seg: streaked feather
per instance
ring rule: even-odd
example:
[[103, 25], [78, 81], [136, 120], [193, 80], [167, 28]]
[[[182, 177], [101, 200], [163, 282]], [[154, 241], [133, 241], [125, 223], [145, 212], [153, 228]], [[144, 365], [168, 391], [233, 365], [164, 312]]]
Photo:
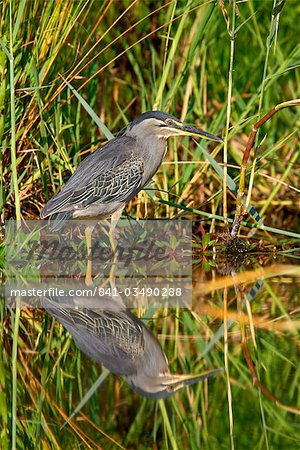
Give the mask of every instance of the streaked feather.
[[144, 170], [143, 158], [138, 154], [135, 138], [126, 136], [121, 136], [110, 141], [83, 160], [60, 192], [48, 202], [41, 214], [42, 218], [61, 212], [78, 210], [94, 203], [108, 203], [113, 201], [126, 202], [135, 196], [142, 186], [142, 182]]

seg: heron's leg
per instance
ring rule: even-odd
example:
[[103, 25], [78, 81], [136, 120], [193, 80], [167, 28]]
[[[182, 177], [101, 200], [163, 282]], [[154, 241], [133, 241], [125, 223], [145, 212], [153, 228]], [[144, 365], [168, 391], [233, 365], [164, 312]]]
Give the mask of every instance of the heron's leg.
[[113, 253], [113, 259], [110, 271], [109, 278], [111, 279], [115, 277], [114, 273], [117, 260], [116, 246], [115, 237], [115, 229], [118, 222], [122, 214], [124, 207], [123, 207], [111, 215], [111, 223], [109, 233], [109, 239]]
[[115, 237], [114, 235], [116, 226], [122, 214], [122, 212], [124, 208], [122, 208], [111, 215], [111, 222], [109, 234], [109, 238], [111, 246], [113, 251], [115, 251], [116, 248]]
[[85, 229], [85, 234], [87, 250], [87, 265], [85, 281], [86, 285], [89, 286], [93, 285], [92, 274], [92, 232], [94, 227], [88, 225]]

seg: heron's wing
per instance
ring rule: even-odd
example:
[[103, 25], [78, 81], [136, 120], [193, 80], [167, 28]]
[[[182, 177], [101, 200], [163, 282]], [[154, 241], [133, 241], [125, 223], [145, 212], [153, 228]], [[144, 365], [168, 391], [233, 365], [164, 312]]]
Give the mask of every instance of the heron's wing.
[[105, 203], [116, 201], [121, 202], [127, 202], [130, 198], [134, 197], [142, 186], [142, 184], [144, 169], [143, 159], [134, 153], [131, 153], [128, 159], [124, 161], [114, 169], [108, 170], [99, 176], [94, 180], [81, 188], [77, 188], [72, 194], [69, 200], [69, 205], [78, 208], [83, 208], [96, 202]]
[[74, 173], [60, 192], [48, 202], [41, 214], [42, 218], [59, 212], [72, 211], [86, 207], [96, 202], [101, 204], [114, 201], [125, 202], [136, 195], [142, 186], [142, 182], [144, 171], [143, 159], [139, 156], [136, 145], [136, 140], [127, 136], [121, 136], [110, 141], [81, 162]]
[[116, 311], [106, 310], [100, 310], [96, 312], [85, 308], [80, 309], [75, 309], [65, 308], [54, 302], [48, 300], [44, 305], [49, 313], [60, 321], [65, 328], [71, 333], [78, 347], [93, 360], [104, 365], [113, 372], [120, 375], [131, 375], [136, 373], [136, 361], [143, 355], [144, 349], [143, 324], [133, 315], [125, 310]]

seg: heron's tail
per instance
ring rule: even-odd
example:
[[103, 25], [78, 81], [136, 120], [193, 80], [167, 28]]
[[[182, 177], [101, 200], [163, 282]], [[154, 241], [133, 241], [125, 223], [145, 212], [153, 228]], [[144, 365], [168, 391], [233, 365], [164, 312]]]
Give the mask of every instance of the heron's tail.
[[49, 227], [51, 231], [60, 231], [63, 227], [66, 221], [72, 218], [73, 214], [73, 212], [71, 211], [65, 211], [67, 212], [62, 212], [55, 215], [55, 217], [51, 216], [50, 217], [51, 222]]

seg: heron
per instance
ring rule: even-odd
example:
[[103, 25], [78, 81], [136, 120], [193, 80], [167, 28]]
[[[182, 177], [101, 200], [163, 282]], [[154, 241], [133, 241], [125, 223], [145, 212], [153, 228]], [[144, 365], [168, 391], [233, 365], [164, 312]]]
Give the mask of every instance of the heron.
[[117, 223], [126, 204], [136, 196], [138, 192], [146, 186], [159, 168], [167, 151], [167, 139], [172, 136], [192, 136], [222, 143], [222, 139], [199, 129], [185, 124], [174, 116], [158, 110], [143, 113], [129, 124], [111, 140], [83, 160], [58, 194], [53, 197], [45, 206], [41, 212], [41, 218], [56, 216], [53, 229], [59, 230], [67, 219], [90, 218], [105, 219], [111, 217], [113, 224]]
[[118, 303], [111, 298], [107, 299], [103, 298], [98, 299], [99, 303], [96, 308], [93, 302], [93, 308], [87, 307], [84, 298], [75, 298], [68, 297], [67, 303], [61, 304], [61, 299], [51, 298], [44, 298], [41, 305], [70, 332], [80, 350], [97, 363], [102, 364], [113, 373], [124, 377], [131, 388], [142, 396], [154, 399], [167, 398], [187, 386], [208, 378], [222, 372], [223, 368], [211, 370], [195, 375], [183, 375], [170, 373], [167, 358], [158, 340], [147, 326], [122, 304]]
[[[155, 110], [146, 112], [131, 122], [111, 140], [83, 160], [59, 193], [46, 204], [41, 213], [41, 218], [56, 216], [51, 226], [52, 230], [59, 231], [68, 219], [104, 219], [111, 218], [111, 225], [109, 233], [109, 238], [113, 252], [115, 249], [114, 230], [125, 206], [142, 189], [147, 185], [160, 166], [167, 150], [167, 138], [174, 136], [192, 136], [222, 143], [222, 139], [192, 126], [187, 125], [173, 116], [164, 112]], [[85, 231], [87, 246], [87, 260], [86, 285], [92, 285], [92, 264], [91, 259], [92, 237], [92, 227], [88, 226]], [[110, 276], [114, 276], [114, 264]]]

